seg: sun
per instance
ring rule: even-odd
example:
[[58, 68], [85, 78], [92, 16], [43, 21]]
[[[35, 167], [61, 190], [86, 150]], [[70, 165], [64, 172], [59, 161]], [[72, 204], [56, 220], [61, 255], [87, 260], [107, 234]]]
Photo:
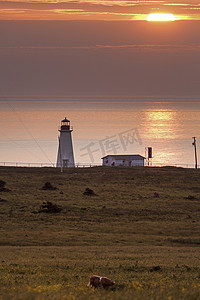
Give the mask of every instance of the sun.
[[147, 21], [175, 21], [175, 16], [172, 14], [164, 14], [159, 13], [155, 14], [149, 14], [147, 17]]

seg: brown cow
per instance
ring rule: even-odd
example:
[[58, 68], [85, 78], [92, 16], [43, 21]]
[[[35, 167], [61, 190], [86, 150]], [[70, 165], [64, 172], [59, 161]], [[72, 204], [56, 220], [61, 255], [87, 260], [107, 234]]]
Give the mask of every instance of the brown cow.
[[113, 288], [114, 288], [116, 284], [114, 283], [116, 282], [106, 277], [101, 277], [96, 275], [92, 275], [90, 278], [88, 285], [89, 286], [96, 288], [103, 287], [104, 289]]

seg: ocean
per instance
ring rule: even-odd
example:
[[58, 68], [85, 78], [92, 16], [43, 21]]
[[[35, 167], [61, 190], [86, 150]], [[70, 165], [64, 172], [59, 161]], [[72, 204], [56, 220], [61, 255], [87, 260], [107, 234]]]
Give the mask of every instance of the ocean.
[[173, 165], [187, 167], [194, 167], [194, 148], [192, 144], [194, 135], [197, 139], [197, 150], [199, 155], [198, 147], [200, 136], [200, 106], [198, 98], [159, 98], [103, 97], [40, 97], [1, 97], [0, 125], [1, 163], [6, 162], [43, 163], [50, 164], [56, 162], [58, 143], [58, 127], [64, 117], [70, 119], [73, 130], [72, 134], [75, 158], [76, 164], [85, 165], [99, 165], [103, 156], [110, 154], [139, 154], [145, 156], [147, 147], [153, 147], [152, 166]]

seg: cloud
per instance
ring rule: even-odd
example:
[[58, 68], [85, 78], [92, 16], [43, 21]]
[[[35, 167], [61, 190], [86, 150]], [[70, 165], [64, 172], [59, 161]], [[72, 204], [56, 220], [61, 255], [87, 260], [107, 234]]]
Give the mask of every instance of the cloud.
[[50, 0], [46, 1], [38, 0], [31, 0], [23, 1], [17, 0], [9, 1], [0, 1], [0, 18], [3, 19], [46, 19], [101, 19], [109, 20], [116, 19], [133, 19], [135, 15], [137, 18], [145, 19], [147, 14], [154, 12], [168, 12], [180, 15], [189, 15], [190, 18], [199, 18], [199, 2], [196, 0], [191, 0], [190, 2], [177, 0], [170, 3], [165, 0], [161, 1], [151, 0], [147, 1], [145, 0], [141, 1], [115, 0], [95, 0], [59, 1]]
[[162, 45], [156, 44], [157, 45], [151, 44], [141, 44], [115, 45], [111, 45], [107, 44], [109, 45], [105, 45], [83, 46], [16, 46], [0, 47], [0, 51], [18, 50], [20, 51], [24, 50], [25, 51], [31, 51], [36, 52], [41, 51], [45, 52], [46, 51], [51, 51], [56, 52], [54, 51], [76, 50], [93, 50], [97, 51], [97, 50], [101, 51], [106, 50], [115, 50], [117, 51], [121, 49], [121, 50], [136, 51], [157, 51], [161, 52], [165, 51], [170, 52], [176, 52], [193, 51], [199, 51], [200, 49], [200, 44], [190, 45], [189, 43], [188, 45], [184, 44], [160, 44]]

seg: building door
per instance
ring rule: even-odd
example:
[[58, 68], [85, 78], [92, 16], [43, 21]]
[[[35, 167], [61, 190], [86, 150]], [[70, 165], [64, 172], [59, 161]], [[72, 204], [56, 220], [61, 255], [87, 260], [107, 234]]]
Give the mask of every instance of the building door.
[[63, 168], [67, 168], [68, 166], [68, 160], [64, 159], [63, 160]]

